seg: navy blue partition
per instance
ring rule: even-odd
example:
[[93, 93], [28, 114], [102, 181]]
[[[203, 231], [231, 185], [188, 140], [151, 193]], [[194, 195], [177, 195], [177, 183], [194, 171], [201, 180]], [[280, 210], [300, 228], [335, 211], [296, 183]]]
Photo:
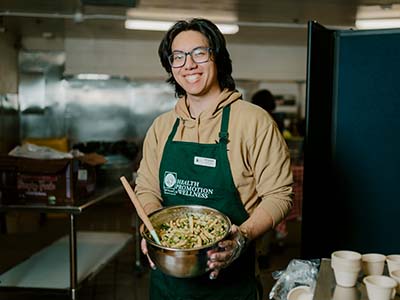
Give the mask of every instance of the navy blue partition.
[[[316, 23], [309, 23], [309, 47], [318, 49], [308, 56], [306, 131], [306, 140], [304, 158], [304, 187], [302, 241], [302, 257], [329, 257], [331, 252], [338, 249], [351, 249], [362, 252], [400, 253], [400, 198], [397, 188], [400, 184], [400, 75], [400, 30], [372, 30], [364, 31], [342, 30], [329, 30]], [[326, 77], [321, 70], [319, 76], [313, 71], [323, 56], [328, 57], [322, 63], [326, 69]], [[331, 38], [331, 48], [327, 50], [317, 46], [321, 42], [321, 35], [324, 39]], [[323, 237], [316, 236], [316, 229], [321, 229], [324, 233]], [[315, 134], [316, 127], [321, 134]]]

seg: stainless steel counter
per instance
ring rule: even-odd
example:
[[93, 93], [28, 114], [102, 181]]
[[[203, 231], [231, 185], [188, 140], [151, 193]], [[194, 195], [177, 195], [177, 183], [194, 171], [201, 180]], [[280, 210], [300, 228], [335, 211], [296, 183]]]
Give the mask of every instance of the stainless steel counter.
[[93, 195], [86, 199], [80, 199], [73, 205], [48, 205], [44, 204], [40, 205], [0, 205], [0, 212], [4, 212], [16, 210], [34, 211], [46, 213], [68, 213], [69, 215], [70, 226], [69, 235], [69, 255], [70, 261], [69, 265], [70, 271], [70, 286], [69, 291], [71, 300], [76, 300], [77, 298], [78, 279], [77, 268], [77, 247], [76, 216], [80, 215], [84, 210], [98, 203], [107, 198], [123, 191], [123, 186], [117, 186], [119, 187], [106, 188], [96, 191]]
[[[356, 286], [352, 288], [344, 288], [336, 285], [333, 269], [331, 267], [331, 259], [322, 259], [318, 276], [315, 290], [313, 300], [369, 300], [366, 292], [365, 285], [361, 282], [364, 276], [361, 272], [356, 285]], [[394, 300], [400, 300], [400, 297], [397, 293]], [[385, 275], [387, 274], [387, 270], [385, 268]]]

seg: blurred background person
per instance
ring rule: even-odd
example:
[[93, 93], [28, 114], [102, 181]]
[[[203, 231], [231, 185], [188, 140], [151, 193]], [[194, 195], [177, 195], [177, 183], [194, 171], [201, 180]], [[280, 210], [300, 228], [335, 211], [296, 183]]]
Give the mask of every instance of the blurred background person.
[[265, 110], [272, 116], [278, 127], [281, 132], [285, 129], [284, 122], [284, 115], [282, 114], [278, 114], [275, 112], [276, 106], [276, 100], [274, 96], [269, 90], [265, 89], [261, 89], [254, 94], [251, 99], [251, 102], [261, 107]]

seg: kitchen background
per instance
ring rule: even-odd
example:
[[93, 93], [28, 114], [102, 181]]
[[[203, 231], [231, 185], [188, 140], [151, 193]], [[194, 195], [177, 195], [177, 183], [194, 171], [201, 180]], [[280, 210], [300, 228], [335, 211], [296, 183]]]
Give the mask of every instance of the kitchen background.
[[[0, 54], [0, 153], [4, 154], [23, 142], [35, 139], [66, 141], [68, 150], [75, 147], [85, 152], [95, 151], [105, 156], [109, 161], [98, 169], [97, 187], [119, 183], [118, 177], [122, 174], [129, 178], [137, 166], [140, 156], [141, 143], [148, 128], [156, 116], [172, 108], [176, 101], [172, 87], [165, 82], [166, 75], [159, 62], [157, 51], [162, 34], [150, 34], [151, 39], [137, 32], [127, 38], [121, 38], [120, 34], [99, 36], [86, 29], [90, 21], [76, 23], [68, 19], [60, 21], [65, 25], [65, 32], [52, 29], [58, 28], [56, 18], [41, 17], [40, 12], [33, 10], [39, 16], [27, 17], [8, 16], [5, 9], [0, 19]], [[248, 101], [257, 89], [268, 88], [279, 98], [278, 112], [284, 112], [293, 125], [304, 116], [306, 59], [305, 30], [304, 26], [299, 30], [304, 38], [302, 44], [265, 44], [267, 37], [259, 36], [256, 42], [242, 44], [235, 42], [227, 42], [232, 58], [237, 87]], [[63, 216], [47, 214], [45, 219], [39, 219], [38, 214], [27, 212], [8, 212], [6, 218], [8, 235], [0, 235], [1, 251], [4, 259], [0, 261], [0, 273], [9, 270], [66, 233], [67, 219]], [[136, 237], [115, 262], [124, 261], [117, 270], [110, 264], [79, 292], [82, 299], [114, 299], [119, 298], [146, 299], [147, 289], [147, 262], [139, 255]], [[122, 192], [87, 211], [79, 219], [79, 230], [101, 231], [118, 231], [136, 233], [137, 223], [133, 208]], [[286, 256], [270, 265], [264, 261], [264, 268], [276, 269], [287, 263]], [[5, 291], [1, 294], [8, 299], [20, 299], [21, 294]], [[287, 250], [287, 256], [295, 256], [300, 247], [296, 244]], [[288, 224], [294, 234], [292, 239], [297, 242], [299, 226]], [[266, 291], [270, 289], [272, 282], [269, 273], [265, 273]], [[82, 74], [103, 75], [96, 79], [90, 78], [82, 79]], [[71, 26], [76, 32], [79, 28], [87, 34], [74, 34], [69, 30]], [[22, 294], [23, 299], [35, 299], [33, 295]], [[105, 20], [96, 32], [107, 26], [109, 21]], [[13, 22], [20, 23], [20, 30], [14, 30]], [[29, 4], [23, 3], [21, 11], [29, 9]], [[14, 2], [8, 2], [9, 8], [14, 6]], [[54, 13], [63, 7], [54, 7]], [[40, 299], [47, 295], [39, 294]]]
[[[70, 147], [77, 143], [93, 141], [114, 141], [125, 140], [140, 142], [153, 119], [159, 114], [172, 108], [176, 100], [171, 86], [162, 77], [144, 78], [141, 70], [132, 65], [134, 74], [123, 75], [124, 71], [119, 71], [121, 75], [112, 75], [108, 79], [96, 80], [79, 79], [80, 72], [91, 73], [97, 71], [92, 69], [96, 62], [108, 61], [106, 55], [95, 55], [95, 59], [83, 59], [78, 70], [70, 69], [67, 62], [71, 59], [73, 65], [75, 59], [91, 52], [87, 50], [82, 52], [76, 51], [70, 57], [68, 51], [28, 50], [24, 48], [13, 54], [17, 56], [15, 75], [18, 79], [17, 92], [1, 93], [1, 115], [0, 134], [3, 141], [1, 150], [6, 153], [16, 144], [28, 138], [56, 138], [67, 137]], [[288, 113], [287, 117], [294, 122], [304, 113], [304, 74], [304, 64], [291, 64], [291, 70], [273, 80], [248, 78], [244, 75], [237, 81], [238, 89], [243, 92], [245, 99], [249, 99], [256, 90], [265, 87], [286, 100], [287, 105], [278, 106], [279, 111]], [[146, 57], [136, 56], [135, 51], [128, 51], [126, 57], [115, 55], [122, 61], [146, 60]], [[147, 51], [153, 53], [152, 57], [147, 57], [149, 64], [154, 61], [158, 63], [156, 51]], [[115, 69], [100, 70], [100, 74], [118, 73]], [[114, 41], [105, 41], [110, 49], [121, 49], [113, 45]], [[5, 81], [9, 81], [13, 70], [6, 71]], [[305, 56], [305, 49], [299, 48], [296, 55]], [[232, 61], [243, 62], [249, 60], [239, 56]], [[272, 60], [266, 55], [258, 61]], [[148, 49], [156, 49], [156, 43], [152, 46], [147, 45]], [[76, 42], [80, 47], [86, 41]], [[5, 57], [6, 51], [0, 56]], [[298, 61], [305, 61], [299, 57]], [[256, 76], [256, 69], [252, 75]], [[266, 76], [267, 71], [261, 75]]]
[[[172, 88], [165, 83], [166, 75], [159, 62], [157, 51], [163, 33], [123, 30], [123, 21], [130, 16], [123, 4], [131, 3], [134, 9], [156, 12], [175, 17], [174, 11], [206, 15], [210, 12], [236, 16], [240, 29], [239, 34], [226, 36], [233, 63], [233, 74], [239, 89], [247, 100], [259, 89], [268, 88], [279, 98], [277, 112], [284, 113], [294, 137], [298, 136], [295, 125], [306, 117], [307, 21], [316, 20], [330, 28], [354, 28], [359, 4], [388, 11], [399, 6], [384, 0], [372, 1], [348, 1], [288, 0], [282, 1], [246, 0], [202, 1], [195, 4], [184, 1], [143, 0], [139, 2], [115, 0], [116, 6], [110, 5], [113, 1], [97, 0], [30, 1], [16, 0], [3, 0], [0, 4], [0, 154], [6, 153], [24, 141], [32, 139], [51, 139], [67, 142], [67, 149], [75, 147], [83, 151], [95, 151], [105, 155], [109, 161], [125, 167], [112, 174], [116, 178], [122, 173], [130, 174], [136, 168], [140, 154], [141, 143], [147, 129], [156, 116], [174, 106], [175, 100]], [[307, 224], [302, 217], [302, 206], [296, 206], [291, 215], [292, 219], [280, 229], [289, 237], [268, 248], [270, 259], [261, 263], [266, 294], [272, 286], [271, 272], [286, 266], [289, 260], [300, 255], [300, 225], [306, 229], [307, 254], [320, 257], [330, 252], [332, 247], [331, 235], [326, 235], [326, 241], [319, 237], [320, 244], [330, 245], [325, 249], [316, 246], [314, 230], [317, 219], [321, 229], [336, 223], [336, 214], [330, 220], [324, 213], [326, 206], [336, 201], [336, 194], [329, 192], [336, 188], [323, 174], [329, 173], [326, 163], [330, 158], [329, 153], [321, 155], [321, 140], [331, 142], [322, 124], [330, 123], [331, 113], [329, 109], [313, 110], [314, 127], [321, 135], [311, 135], [314, 141], [308, 166], [317, 165], [315, 177], [308, 181], [308, 205]], [[29, 226], [17, 228], [23, 235], [0, 235], [0, 242], [3, 252], [0, 272], [5, 271], [47, 245], [66, 232], [66, 219], [50, 216], [46, 222], [28, 222]], [[110, 268], [100, 274], [99, 280], [107, 276], [107, 283], [89, 285], [86, 299], [126, 299], [126, 295], [135, 295], [130, 299], [142, 299], [147, 290], [145, 277], [137, 281], [137, 286], [132, 285], [132, 253], [137, 264], [140, 258], [136, 242], [132, 241], [122, 258], [126, 262], [118, 272]], [[96, 207], [80, 218], [80, 229], [102, 231], [114, 230], [131, 232], [137, 228], [132, 205], [119, 193], [115, 198]], [[318, 79], [313, 89], [324, 88], [332, 67], [322, 60], [315, 63], [321, 72], [313, 75]], [[296, 161], [295, 170], [297, 203], [301, 203], [303, 180], [302, 161]], [[332, 88], [320, 93], [313, 93], [313, 108], [330, 104]], [[319, 179], [330, 195], [324, 195], [329, 202], [321, 201], [321, 193], [313, 192]], [[320, 53], [333, 53], [322, 38]], [[123, 274], [127, 280], [108, 279], [109, 274]], [[103, 297], [91, 295], [99, 288], [106, 290]], [[357, 122], [358, 111], [349, 118]], [[334, 242], [342, 240], [340, 233]], [[367, 72], [357, 74], [361, 78]], [[96, 80], [87, 74], [98, 76]], [[364, 103], [364, 95], [359, 102]]]
[[[46, 0], [38, 1], [4, 0], [0, 2], [0, 80], [0, 153], [6, 152], [26, 138], [46, 138], [67, 137], [69, 146], [82, 142], [95, 141], [141, 140], [146, 130], [156, 115], [171, 108], [175, 101], [171, 87], [165, 84], [166, 75], [159, 62], [157, 51], [163, 32], [130, 30], [124, 28], [125, 20], [136, 18], [170, 20], [204, 15], [218, 23], [239, 24], [239, 33], [226, 36], [233, 63], [233, 75], [246, 100], [259, 88], [268, 88], [276, 95], [284, 99], [287, 105], [278, 106], [278, 110], [286, 113], [292, 127], [305, 116], [305, 91], [307, 44], [307, 23], [312, 19], [332, 28], [355, 28], [358, 18], [372, 18], [375, 13], [391, 16], [398, 14], [399, 5], [386, 0], [341, 1], [335, 0], [321, 2], [316, 0], [296, 1], [230, 0], [218, 1], [203, 0], [192, 3], [182, 0], [173, 1], [153, 0], [69, 0], [56, 1]], [[103, 74], [111, 77], [101, 80], [83, 80], [78, 77], [83, 74]]]
[[[80, 79], [81, 73], [70, 71], [66, 73], [66, 60], [68, 52], [19, 49], [17, 71], [18, 82], [17, 93], [2, 94], [0, 111], [1, 117], [0, 131], [2, 152], [7, 152], [20, 143], [34, 139], [65, 139], [67, 144], [66, 150], [76, 148], [86, 153], [93, 152], [108, 156], [108, 161], [129, 158], [135, 170], [139, 158], [141, 143], [148, 128], [156, 116], [172, 108], [176, 101], [172, 87], [160, 78], [140, 79], [140, 71], [131, 77], [119, 75], [110, 75], [103, 70], [101, 74], [107, 74], [107, 78], [98, 80], [88, 79]], [[281, 99], [277, 112], [285, 113], [287, 119], [295, 126], [302, 116], [304, 97], [304, 81], [283, 78], [278, 81], [264, 81], [251, 79], [237, 80], [237, 86], [247, 100], [259, 88], [268, 88]], [[125, 142], [123, 151], [127, 151], [126, 147], [135, 148], [128, 155], [120, 156], [121, 151], [109, 151], [100, 147], [106, 145], [115, 149], [114, 144]], [[125, 61], [140, 60], [132, 51], [132, 57], [120, 58]], [[92, 73], [91, 65], [87, 63], [86, 73]], [[97, 61], [107, 61], [106, 57], [97, 59]], [[156, 54], [148, 61], [157, 60]], [[80, 57], [79, 51], [71, 57]], [[85, 69], [81, 64], [81, 72]]]
[[[0, 3], [0, 117], [0, 152], [6, 152], [26, 138], [54, 138], [67, 137], [69, 146], [90, 141], [105, 141], [110, 142], [122, 140], [140, 141], [155, 116], [173, 107], [175, 101], [172, 89], [165, 83], [166, 75], [159, 62], [157, 51], [163, 32], [130, 30], [122, 28], [124, 21], [138, 15], [148, 18], [176, 19], [201, 15], [217, 21], [221, 20], [239, 24], [240, 31], [236, 34], [226, 36], [233, 63], [233, 75], [246, 100], [259, 88], [267, 88], [285, 101], [278, 102], [288, 104], [278, 106], [278, 111], [286, 113], [292, 127], [305, 116], [305, 90], [307, 43], [307, 21], [316, 20], [326, 25], [345, 28], [354, 27], [356, 16], [360, 5], [388, 5], [388, 1], [331, 1], [324, 3], [313, 0], [302, 1], [288, 0], [282, 2], [253, 0], [249, 1], [227, 0], [218, 2], [206, 0], [189, 3], [182, 1], [143, 0], [139, 1], [125, 0], [87, 0], [39, 1], [5, 0]], [[111, 77], [101, 80], [79, 80], [80, 74], [103, 74]]]

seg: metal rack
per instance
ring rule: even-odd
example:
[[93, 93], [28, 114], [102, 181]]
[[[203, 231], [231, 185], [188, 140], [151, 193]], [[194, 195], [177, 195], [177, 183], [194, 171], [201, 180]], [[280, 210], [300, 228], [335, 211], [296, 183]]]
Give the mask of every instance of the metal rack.
[[[67, 246], [69, 250], [69, 291], [71, 300], [76, 300], [78, 285], [86, 276], [82, 276], [78, 277], [78, 268], [77, 263], [79, 256], [77, 249], [77, 243], [86, 241], [86, 245], [88, 245], [88, 233], [83, 233], [82, 238], [77, 238], [76, 221], [77, 216], [90, 207], [109, 197], [121, 192], [123, 190], [122, 186], [105, 190], [96, 191], [95, 194], [79, 204], [73, 205], [47, 205], [43, 204], [37, 205], [0, 205], [0, 212], [5, 212], [19, 210], [30, 211], [34, 211], [42, 213], [67, 213], [69, 216], [69, 234], [58, 241], [43, 249], [41, 256], [35, 255], [0, 276], [0, 288], [21, 287], [9, 278], [7, 275], [14, 276], [18, 269], [26, 271], [23, 264], [31, 262], [39, 257], [48, 257], [52, 251], [64, 240], [69, 242], [63, 246]], [[114, 233], [111, 237], [110, 233], [100, 233], [100, 235], [108, 234], [108, 239], [118, 244], [114, 249], [113, 253], [103, 252], [103, 257], [109, 261], [133, 236], [129, 234]], [[89, 275], [106, 263], [100, 259], [98, 263], [91, 266], [91, 270], [88, 271], [86, 275]], [[38, 288], [52, 288], [52, 286], [37, 284]], [[92, 237], [101, 238], [98, 233], [93, 233]], [[63, 288], [56, 284], [55, 289]], [[10, 284], [10, 286], [4, 286], [4, 282]], [[27, 288], [33, 288], [28, 284]], [[63, 267], [61, 264], [59, 267]]]

